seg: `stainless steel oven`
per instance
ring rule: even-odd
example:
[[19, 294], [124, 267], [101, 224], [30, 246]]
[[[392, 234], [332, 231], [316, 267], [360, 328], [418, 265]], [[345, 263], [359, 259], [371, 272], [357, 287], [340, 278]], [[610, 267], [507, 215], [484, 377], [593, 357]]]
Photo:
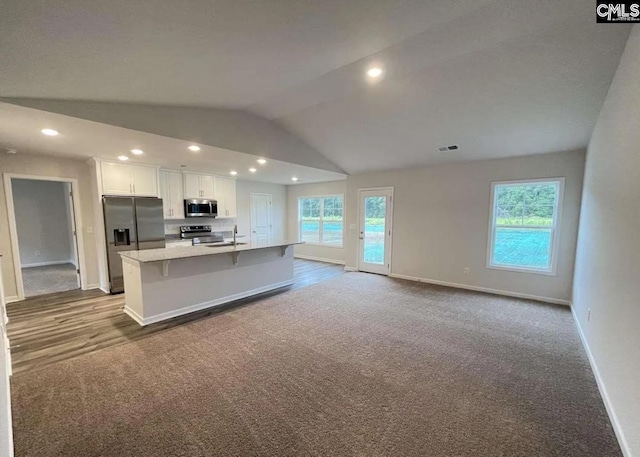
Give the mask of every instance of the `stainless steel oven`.
[[185, 199], [184, 201], [185, 217], [189, 218], [198, 217], [202, 217], [213, 218], [217, 217], [217, 200]]

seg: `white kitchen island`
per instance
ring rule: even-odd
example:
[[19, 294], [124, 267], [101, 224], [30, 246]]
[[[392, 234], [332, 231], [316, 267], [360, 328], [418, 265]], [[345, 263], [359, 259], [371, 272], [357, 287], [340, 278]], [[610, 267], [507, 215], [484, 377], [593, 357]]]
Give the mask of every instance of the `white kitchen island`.
[[293, 283], [293, 246], [299, 241], [286, 241], [230, 246], [192, 246], [121, 252], [125, 292], [125, 312], [142, 326], [146, 325], [290, 285]]

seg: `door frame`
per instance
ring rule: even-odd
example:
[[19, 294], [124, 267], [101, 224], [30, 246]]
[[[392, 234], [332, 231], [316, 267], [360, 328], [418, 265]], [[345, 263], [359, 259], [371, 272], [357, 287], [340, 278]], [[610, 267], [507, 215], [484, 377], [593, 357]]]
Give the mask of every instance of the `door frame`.
[[[357, 260], [357, 267], [358, 271], [362, 271], [361, 266], [363, 262], [362, 242], [360, 240], [360, 232], [364, 232], [364, 227], [362, 226], [363, 220], [362, 194], [366, 192], [388, 192], [390, 195], [389, 205], [387, 209], [387, 215], [388, 227], [384, 226], [386, 230], [390, 231], [388, 241], [388, 272], [384, 275], [388, 276], [391, 275], [392, 267], [393, 234], [394, 234], [393, 224], [394, 196], [394, 186], [387, 186], [385, 187], [361, 188], [358, 189], [358, 227]], [[385, 273], [377, 273], [381, 275]]]
[[255, 192], [250, 192], [249, 196], [250, 198], [250, 209], [250, 221], [249, 234], [250, 240], [252, 243], [253, 237], [254, 218], [253, 211], [253, 196], [260, 196], [269, 197], [270, 205], [269, 214], [270, 212], [269, 220], [270, 224], [269, 233], [269, 241], [273, 240], [273, 208], [272, 201], [273, 203], [273, 198], [272, 194]]
[[86, 262], [84, 248], [84, 242], [82, 221], [80, 205], [80, 194], [78, 180], [75, 178], [66, 178], [50, 176], [19, 174], [13, 173], [3, 173], [5, 193], [9, 223], [9, 234], [12, 250], [14, 273], [18, 297], [13, 301], [21, 301], [25, 299], [24, 292], [24, 287], [18, 242], [18, 236], [15, 215], [15, 211], [12, 187], [12, 179], [20, 179], [57, 182], [70, 183], [73, 195], [73, 218], [75, 234], [78, 267], [80, 270], [80, 288], [84, 290], [87, 284], [86, 271]]

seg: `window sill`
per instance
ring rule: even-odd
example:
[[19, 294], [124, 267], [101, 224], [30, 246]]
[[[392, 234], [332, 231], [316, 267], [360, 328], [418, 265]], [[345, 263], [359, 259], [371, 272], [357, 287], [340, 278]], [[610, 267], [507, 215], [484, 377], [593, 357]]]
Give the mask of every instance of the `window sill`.
[[541, 275], [546, 276], [557, 276], [557, 272], [554, 270], [544, 270], [522, 267], [510, 266], [492, 265], [490, 264], [485, 267], [491, 269], [498, 270], [515, 272], [520, 273], [525, 273]]
[[307, 242], [301, 241], [303, 245], [310, 246], [328, 248], [339, 249], [343, 249], [344, 247], [343, 245], [337, 246], [339, 245], [334, 245], [318, 243]]

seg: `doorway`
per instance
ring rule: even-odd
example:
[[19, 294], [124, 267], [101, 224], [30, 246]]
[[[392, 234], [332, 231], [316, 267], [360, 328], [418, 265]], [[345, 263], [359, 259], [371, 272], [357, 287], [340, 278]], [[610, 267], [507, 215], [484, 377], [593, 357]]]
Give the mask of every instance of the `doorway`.
[[78, 289], [82, 287], [83, 283], [80, 266], [82, 257], [77, 226], [79, 218], [79, 209], [75, 203], [77, 183], [75, 179], [5, 174], [5, 185], [14, 268], [18, 295], [18, 300], [41, 295]]
[[366, 189], [359, 189], [359, 243], [358, 266], [359, 271], [386, 275], [390, 275], [392, 228], [393, 200], [393, 187]]
[[250, 193], [251, 227], [251, 241], [253, 244], [264, 243], [269, 243], [272, 239], [272, 195], [268, 194]]

